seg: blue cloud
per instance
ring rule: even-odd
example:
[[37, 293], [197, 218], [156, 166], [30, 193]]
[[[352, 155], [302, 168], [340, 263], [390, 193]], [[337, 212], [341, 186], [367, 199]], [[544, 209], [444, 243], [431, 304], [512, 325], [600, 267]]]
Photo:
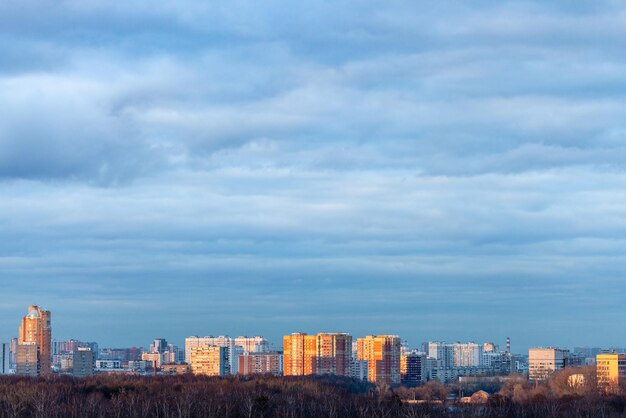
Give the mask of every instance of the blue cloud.
[[[397, 332], [414, 345], [429, 338], [503, 340], [509, 333], [521, 348], [532, 344], [626, 345], [597, 319], [619, 311], [622, 284], [625, 195], [626, 61], [623, 56], [626, 8], [620, 2], [526, 2], [501, 4], [490, 2], [283, 2], [150, 2], [137, 0], [120, 3], [64, 1], [0, 3], [0, 286], [0, 339], [15, 334], [24, 306], [35, 302], [55, 311], [55, 336], [96, 339], [105, 345], [144, 344], [157, 334], [181, 342], [186, 334], [265, 333], [278, 343], [283, 332], [338, 328], [355, 333]], [[582, 332], [573, 337], [562, 324], [574, 321]]]

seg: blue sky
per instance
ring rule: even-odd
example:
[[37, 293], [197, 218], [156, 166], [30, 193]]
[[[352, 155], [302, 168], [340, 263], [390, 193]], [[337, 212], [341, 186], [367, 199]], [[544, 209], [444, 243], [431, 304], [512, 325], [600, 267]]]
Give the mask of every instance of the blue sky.
[[626, 5], [617, 1], [545, 2], [445, 1], [227, 1], [24, 1], [0, 4], [0, 340], [13, 336], [28, 304], [36, 303], [53, 310], [54, 337], [96, 340], [103, 346], [144, 345], [157, 336], [180, 343], [187, 334], [264, 334], [277, 343], [282, 334], [297, 331], [348, 331], [357, 336], [372, 333], [398, 333], [413, 346], [430, 339], [504, 342], [509, 335], [519, 352], [531, 345], [626, 345], [623, 331], [626, 258]]

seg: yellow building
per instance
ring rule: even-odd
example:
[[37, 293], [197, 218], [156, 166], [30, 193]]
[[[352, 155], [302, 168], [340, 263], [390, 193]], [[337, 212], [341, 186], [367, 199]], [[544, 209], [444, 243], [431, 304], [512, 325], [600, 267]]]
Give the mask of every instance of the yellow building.
[[[38, 353], [37, 358], [38, 358], [36, 368], [38, 374], [47, 374], [51, 373], [51, 315], [50, 311], [45, 311], [36, 306], [29, 306], [28, 313], [23, 319], [19, 328], [18, 345], [29, 345], [29, 348], [23, 350], [24, 352], [28, 351], [29, 353], [35, 350], [31, 345], [36, 345]], [[19, 366], [19, 358], [17, 367], [18, 371], [25, 368]], [[33, 365], [28, 365], [29, 370], [33, 370]], [[34, 354], [27, 357], [32, 361]]]
[[284, 376], [290, 376], [320, 374], [328, 374], [350, 376], [352, 338], [349, 334], [341, 333], [320, 333], [316, 335], [308, 335], [304, 333], [295, 333], [284, 337], [283, 343], [284, 353]]
[[191, 371], [195, 374], [214, 376], [224, 376], [229, 374], [230, 372], [227, 347], [207, 346], [202, 346], [200, 347], [192, 347], [190, 351], [191, 365], [190, 363]]
[[400, 367], [401, 357], [400, 347], [401, 343], [400, 337], [393, 335], [380, 335], [376, 336], [368, 336], [357, 339], [357, 360], [366, 360], [368, 363], [368, 380], [373, 383], [399, 384], [401, 381]]
[[626, 381], [626, 354], [598, 354], [596, 357], [596, 365], [598, 386], [605, 391], [611, 391], [617, 389], [619, 385]]

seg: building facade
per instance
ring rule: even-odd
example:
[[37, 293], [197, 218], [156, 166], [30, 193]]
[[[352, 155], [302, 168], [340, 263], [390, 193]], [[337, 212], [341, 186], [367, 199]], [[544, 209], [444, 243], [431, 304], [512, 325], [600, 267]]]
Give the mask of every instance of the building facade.
[[73, 353], [72, 358], [72, 375], [75, 377], [83, 377], [92, 376], [94, 373], [94, 368], [95, 362], [94, 353], [92, 349], [88, 347], [76, 347]]
[[620, 386], [626, 382], [626, 354], [598, 354], [596, 357], [597, 380], [599, 388], [606, 392], [613, 392], [618, 390]]
[[201, 346], [197, 347], [192, 347], [190, 351], [190, 365], [192, 373], [201, 375], [214, 376], [225, 376], [230, 374], [230, 367], [227, 347], [211, 346]]
[[328, 374], [346, 376], [351, 376], [352, 344], [352, 336], [345, 333], [320, 333], [316, 335], [308, 335], [304, 333], [294, 333], [283, 338], [284, 368], [284, 375], [321, 375]]
[[40, 352], [39, 345], [33, 342], [25, 342], [17, 345], [17, 353], [16, 374], [28, 376], [39, 376], [41, 372]]
[[271, 351], [271, 345], [268, 340], [261, 336], [247, 337], [249, 336], [240, 336], [235, 338], [235, 346], [241, 347], [244, 353], [252, 353], [267, 352]]
[[260, 352], [256, 353], [245, 353], [239, 356], [239, 365], [238, 370], [240, 375], [265, 374], [272, 374], [277, 376], [283, 374], [283, 355], [276, 352]]
[[408, 386], [416, 386], [424, 383], [427, 379], [426, 356], [424, 353], [416, 352], [408, 352], [401, 355], [400, 367], [401, 379], [402, 383]]
[[470, 367], [480, 367], [483, 353], [483, 346], [473, 342], [463, 343], [457, 342], [453, 344], [453, 367], [459, 368]]
[[536, 381], [542, 381], [546, 380], [554, 373], [569, 365], [569, 350], [565, 349], [551, 347], [549, 348], [531, 348], [529, 351], [529, 380]]
[[[51, 355], [52, 344], [51, 315], [50, 311], [46, 311], [35, 305], [29, 306], [27, 315], [23, 318], [19, 328], [18, 345], [23, 345], [27, 347], [21, 350], [22, 355], [20, 359], [20, 351], [19, 346], [17, 352], [18, 356], [17, 361], [16, 373], [21, 374], [20, 372], [28, 369], [30, 375], [36, 369], [38, 374], [46, 375], [51, 373], [52, 360]], [[36, 368], [30, 363], [35, 357], [34, 351], [38, 351]], [[20, 360], [30, 362], [27, 364], [19, 364]]]
[[238, 356], [242, 353], [243, 349], [239, 348], [235, 343], [235, 339], [228, 336], [220, 336], [216, 337], [212, 336], [207, 336], [201, 337], [195, 336], [191, 336], [185, 339], [185, 360], [189, 365], [191, 362], [191, 351], [193, 348], [210, 346], [223, 347], [227, 349], [229, 361], [229, 369], [231, 374], [237, 374], [238, 362]]
[[401, 382], [400, 365], [400, 353], [401, 341], [399, 337], [394, 335], [377, 335], [357, 339], [357, 360], [368, 360], [368, 380], [373, 383], [399, 384]]

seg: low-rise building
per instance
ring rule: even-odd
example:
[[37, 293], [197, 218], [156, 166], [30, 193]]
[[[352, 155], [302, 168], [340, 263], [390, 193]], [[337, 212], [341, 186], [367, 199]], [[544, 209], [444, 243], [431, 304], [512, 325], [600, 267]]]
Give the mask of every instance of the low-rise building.
[[189, 365], [184, 363], [177, 364], [161, 364], [161, 373], [169, 375], [177, 375], [190, 373], [191, 369]]
[[565, 349], [551, 347], [549, 348], [531, 348], [529, 351], [529, 380], [536, 381], [542, 381], [546, 380], [554, 373], [569, 365], [569, 350]]

